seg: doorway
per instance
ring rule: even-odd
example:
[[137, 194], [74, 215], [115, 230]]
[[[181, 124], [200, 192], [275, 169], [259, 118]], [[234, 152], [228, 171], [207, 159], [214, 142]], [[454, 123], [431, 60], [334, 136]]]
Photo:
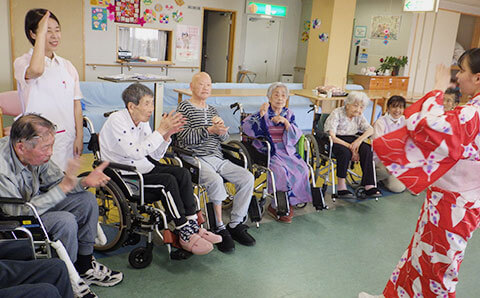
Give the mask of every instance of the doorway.
[[248, 17], [246, 37], [245, 62], [246, 69], [257, 74], [255, 82], [264, 83], [279, 81], [278, 64], [278, 55], [281, 21], [277, 19], [268, 19], [250, 16], [252, 17]]
[[234, 39], [236, 15], [235, 11], [224, 10], [212, 8], [203, 8], [203, 14], [202, 47], [201, 70], [210, 74], [213, 82], [232, 82], [233, 59], [234, 45]]

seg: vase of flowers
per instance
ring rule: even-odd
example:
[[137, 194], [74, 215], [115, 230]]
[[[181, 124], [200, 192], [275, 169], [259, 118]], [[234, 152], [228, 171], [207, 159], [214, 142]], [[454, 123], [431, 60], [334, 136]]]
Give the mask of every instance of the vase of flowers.
[[380, 60], [381, 64], [378, 70], [381, 72], [385, 73], [386, 70], [390, 70], [392, 76], [397, 76], [401, 67], [404, 67], [408, 62], [408, 57], [406, 56], [402, 56], [396, 57], [392, 56], [388, 56], [385, 58], [381, 58]]

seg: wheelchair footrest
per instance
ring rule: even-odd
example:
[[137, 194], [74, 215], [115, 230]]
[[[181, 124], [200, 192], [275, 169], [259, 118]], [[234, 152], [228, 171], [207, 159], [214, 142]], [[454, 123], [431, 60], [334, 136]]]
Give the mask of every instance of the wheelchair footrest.
[[277, 191], [276, 193], [277, 205], [277, 215], [280, 216], [285, 216], [289, 214], [289, 207], [288, 196], [286, 192], [281, 191]]
[[255, 196], [252, 196], [249, 206], [249, 207], [248, 211], [251, 222], [260, 222], [262, 218], [262, 214], [260, 205], [258, 201]]
[[325, 202], [323, 188], [315, 187], [311, 187], [312, 199], [312, 203], [316, 210], [319, 210], [328, 209], [328, 207]]

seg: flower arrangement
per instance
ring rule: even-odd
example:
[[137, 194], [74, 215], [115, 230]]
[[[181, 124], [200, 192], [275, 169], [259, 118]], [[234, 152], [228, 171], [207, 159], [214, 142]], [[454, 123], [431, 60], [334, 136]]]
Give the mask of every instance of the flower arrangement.
[[380, 59], [381, 64], [378, 70], [382, 72], [384, 72], [387, 70], [391, 70], [392, 75], [398, 75], [398, 72], [400, 68], [405, 66], [408, 62], [408, 57], [406, 56], [401, 56], [397, 57], [391, 56], [387, 56], [385, 59], [383, 58]]

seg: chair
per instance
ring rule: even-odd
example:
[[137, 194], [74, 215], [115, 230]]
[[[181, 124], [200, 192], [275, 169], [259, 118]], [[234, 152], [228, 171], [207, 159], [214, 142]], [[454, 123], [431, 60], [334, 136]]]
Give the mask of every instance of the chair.
[[[323, 192], [326, 192], [328, 185], [331, 185], [332, 189], [332, 201], [335, 202], [339, 197], [336, 189], [335, 180], [336, 159], [332, 151], [333, 146], [333, 142], [329, 134], [324, 131], [324, 125], [329, 115], [328, 113], [319, 113], [320, 107], [317, 105], [310, 105], [311, 109], [314, 113], [314, 118], [312, 128], [312, 134], [305, 135], [310, 145], [310, 154], [308, 158], [314, 170], [316, 177], [321, 177], [324, 181], [322, 188]], [[359, 199], [364, 199], [366, 198], [364, 186], [360, 186], [361, 176], [354, 171], [355, 163], [351, 163], [347, 173], [346, 181], [351, 187], [355, 189], [355, 196]], [[374, 200], [378, 201], [377, 196]], [[374, 172], [375, 168], [373, 164]]]

